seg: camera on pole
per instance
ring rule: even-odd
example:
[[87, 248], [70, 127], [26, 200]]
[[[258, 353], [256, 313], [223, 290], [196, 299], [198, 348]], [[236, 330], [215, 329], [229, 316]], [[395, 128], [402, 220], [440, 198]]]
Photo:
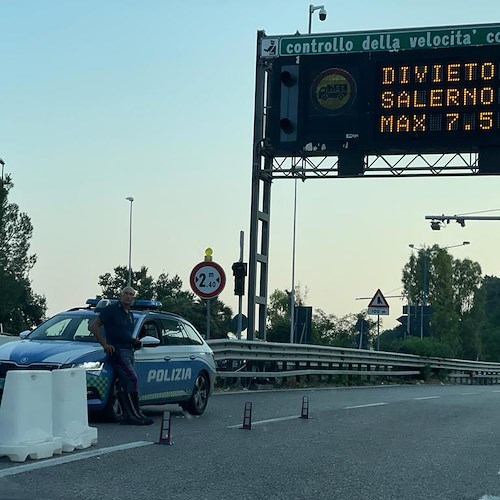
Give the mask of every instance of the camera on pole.
[[234, 279], [234, 295], [241, 296], [245, 294], [245, 278], [247, 275], [247, 264], [243, 262], [239, 261], [232, 264], [232, 267]]

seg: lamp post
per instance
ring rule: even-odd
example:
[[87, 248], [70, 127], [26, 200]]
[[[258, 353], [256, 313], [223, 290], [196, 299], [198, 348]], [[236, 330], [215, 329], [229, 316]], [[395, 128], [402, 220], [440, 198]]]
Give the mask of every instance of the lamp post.
[[[291, 291], [289, 295], [290, 305], [290, 343], [294, 343], [295, 333], [295, 267], [296, 245], [296, 225], [297, 203], [297, 176], [294, 179], [294, 197], [293, 220], [292, 245], [292, 262]], [[325, 21], [327, 14], [324, 5], [316, 6], [311, 4], [309, 7], [309, 14], [308, 33], [311, 34], [312, 22], [312, 16], [315, 11], [319, 9], [319, 17], [321, 21]]]
[[308, 34], [311, 34], [312, 22], [312, 17], [313, 13], [317, 10], [319, 10], [319, 19], [322, 21], [326, 20], [327, 14], [326, 9], [325, 11], [324, 5], [316, 6], [312, 5], [309, 5], [309, 17], [308, 30]]
[[131, 260], [132, 238], [132, 207], [134, 199], [133, 197], [127, 197], [126, 200], [130, 202], [129, 221], [129, 245], [128, 266], [128, 279], [127, 286], [131, 287], [131, 272], [132, 274], [131, 265]]
[[294, 199], [293, 222], [292, 247], [292, 271], [291, 282], [290, 305], [290, 343], [294, 343], [295, 334], [295, 266], [296, 244], [296, 223], [297, 201], [297, 177], [294, 180]]
[[[426, 248], [424, 247], [417, 247], [413, 244], [409, 244], [409, 247], [413, 250], [417, 250], [418, 254], [422, 253], [423, 257], [422, 259], [423, 265], [423, 283], [421, 311], [420, 337], [423, 338], [423, 330], [424, 320], [423, 322], [424, 314], [424, 310], [427, 305], [427, 299], [428, 265], [428, 256], [425, 252]], [[452, 245], [441, 248], [443, 250], [468, 245], [471, 243], [468, 241], [464, 241], [460, 244]], [[408, 315], [410, 318], [411, 312], [410, 305], [409, 308]]]

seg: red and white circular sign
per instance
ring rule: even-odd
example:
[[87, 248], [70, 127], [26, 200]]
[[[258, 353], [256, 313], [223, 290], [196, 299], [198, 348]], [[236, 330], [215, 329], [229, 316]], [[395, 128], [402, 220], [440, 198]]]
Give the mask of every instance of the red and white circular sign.
[[221, 266], [214, 262], [210, 261], [205, 261], [196, 265], [191, 272], [190, 279], [191, 287], [195, 294], [202, 298], [209, 299], [218, 296], [224, 289], [226, 281], [225, 273]]

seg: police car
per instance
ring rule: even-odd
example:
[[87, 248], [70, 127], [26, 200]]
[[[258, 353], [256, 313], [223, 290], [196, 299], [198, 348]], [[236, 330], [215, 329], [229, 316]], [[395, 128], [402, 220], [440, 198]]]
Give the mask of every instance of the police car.
[[[136, 300], [132, 308], [135, 324], [133, 335], [141, 340], [143, 346], [135, 352], [135, 367], [138, 377], [138, 386], [141, 405], [156, 405], [175, 403], [193, 415], [199, 415], [204, 412], [213, 389], [216, 373], [213, 352], [193, 326], [180, 316], [161, 311], [161, 302], [146, 300]], [[33, 330], [21, 333], [22, 340], [10, 342], [0, 347], [0, 400], [4, 388], [6, 373], [10, 370], [50, 370], [83, 366], [87, 371], [87, 398], [89, 411], [112, 421], [118, 421], [123, 413], [116, 397], [117, 387], [117, 378], [103, 349], [88, 329], [88, 325], [94, 320], [100, 309], [110, 302], [88, 299], [86, 308], [77, 308], [59, 313]]]

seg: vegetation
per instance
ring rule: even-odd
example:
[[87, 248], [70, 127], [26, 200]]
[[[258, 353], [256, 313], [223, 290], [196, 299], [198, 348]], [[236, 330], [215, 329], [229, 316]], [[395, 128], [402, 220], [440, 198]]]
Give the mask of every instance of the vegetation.
[[[454, 259], [446, 250], [434, 245], [411, 256], [402, 273], [403, 290], [409, 304], [413, 304], [417, 314], [412, 316], [413, 325], [418, 328], [408, 330], [407, 324], [384, 332], [381, 338], [381, 349], [432, 356], [451, 357], [500, 361], [500, 344], [496, 350], [493, 344], [488, 345], [490, 339], [495, 337], [495, 318], [490, 313], [499, 307], [495, 302], [495, 284], [498, 279], [489, 277], [482, 278], [479, 264], [468, 259]], [[423, 329], [419, 312], [424, 300], [424, 289], [426, 289], [425, 303], [430, 304], [429, 314], [425, 314]], [[486, 306], [486, 296], [490, 297], [489, 306]], [[488, 355], [484, 350], [487, 345]], [[424, 278], [427, 282], [424, 287]]]
[[[366, 311], [359, 314], [349, 314], [340, 318], [332, 314], [327, 314], [320, 309], [313, 312], [311, 330], [311, 339], [313, 344], [351, 348], [359, 348], [359, 333], [357, 327], [358, 321], [365, 320], [363, 336], [368, 339], [373, 338], [376, 322], [366, 316]], [[268, 317], [268, 327], [266, 333], [266, 340], [276, 342], [290, 342], [291, 319], [290, 308], [291, 293], [276, 289], [269, 298]], [[295, 300], [295, 306], [303, 306], [306, 301], [306, 296], [298, 286], [294, 292]]]
[[7, 175], [4, 179], [0, 179], [0, 322], [4, 331], [16, 333], [34, 326], [43, 320], [46, 310], [46, 301], [44, 297], [36, 294], [32, 289], [29, 274], [36, 262], [36, 255], [29, 253], [30, 244], [33, 228], [30, 219], [27, 214], [20, 212], [17, 204], [8, 201], [8, 197], [13, 185], [11, 177]]

